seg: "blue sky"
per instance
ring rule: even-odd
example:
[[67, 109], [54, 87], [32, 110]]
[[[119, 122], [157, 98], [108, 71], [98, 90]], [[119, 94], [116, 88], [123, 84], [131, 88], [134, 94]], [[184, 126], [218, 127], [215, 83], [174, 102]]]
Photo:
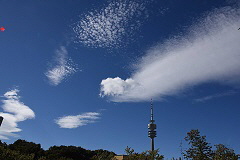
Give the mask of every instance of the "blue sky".
[[143, 0], [111, 0], [107, 1], [89, 0], [73, 1], [69, 0], [33, 1], [0, 0], [0, 27], [5, 27], [5, 31], [0, 33], [0, 73], [1, 115], [5, 118], [1, 127], [0, 134], [1, 140], [10, 144], [19, 138], [42, 144], [45, 149], [54, 145], [74, 145], [89, 149], [104, 149], [112, 151], [118, 154], [123, 154], [127, 145], [139, 152], [150, 149], [150, 140], [147, 136], [147, 127], [150, 117], [150, 98], [154, 99], [155, 117], [157, 128], [157, 135], [155, 145], [166, 158], [176, 157], [180, 156], [180, 144], [187, 132], [193, 129], [199, 129], [203, 135], [207, 135], [207, 139], [212, 145], [222, 143], [234, 149], [239, 153], [240, 148], [239, 144], [240, 100], [239, 84], [240, 80], [240, 51], [239, 44], [240, 38], [239, 1], [210, 1], [206, 0], [196, 1], [185, 0], [181, 1], [174, 0], [166, 1], [152, 0], [147, 2]]

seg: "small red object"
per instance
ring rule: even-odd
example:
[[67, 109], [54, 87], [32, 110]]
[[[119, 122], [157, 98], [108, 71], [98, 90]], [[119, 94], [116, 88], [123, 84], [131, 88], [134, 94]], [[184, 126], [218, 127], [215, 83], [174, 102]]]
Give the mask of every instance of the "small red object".
[[5, 31], [5, 29], [6, 28], [2, 27], [1, 26], [0, 31], [4, 32], [2, 31]]

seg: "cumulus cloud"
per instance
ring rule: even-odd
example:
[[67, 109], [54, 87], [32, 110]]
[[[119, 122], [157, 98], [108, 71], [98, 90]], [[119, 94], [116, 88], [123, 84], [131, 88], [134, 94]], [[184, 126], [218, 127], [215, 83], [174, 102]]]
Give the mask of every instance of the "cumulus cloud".
[[96, 112], [87, 112], [82, 114], [76, 115], [64, 116], [59, 118], [55, 120], [55, 123], [59, 125], [61, 129], [62, 128], [70, 128], [68, 129], [74, 128], [78, 128], [78, 127], [86, 125], [90, 123], [95, 123], [97, 119], [99, 119], [101, 114]]
[[108, 95], [109, 96], [116, 96], [124, 94], [126, 94], [126, 92], [130, 90], [135, 88], [137, 85], [133, 79], [129, 79], [123, 80], [121, 78], [117, 77], [115, 78], [108, 78], [104, 80], [102, 80], [101, 85], [102, 86], [101, 90], [105, 92], [100, 93], [100, 96]]
[[65, 79], [77, 71], [77, 67], [76, 66], [71, 59], [71, 58], [68, 57], [68, 53], [65, 47], [63, 46], [61, 46], [60, 49], [56, 50], [56, 55], [54, 63], [53, 62], [53, 67], [50, 68], [45, 74], [49, 80], [52, 85], [56, 86], [62, 82]]
[[[160, 98], [166, 96], [174, 95], [188, 88], [202, 83], [213, 82], [218, 82], [216, 83], [239, 85], [240, 79], [240, 49], [239, 45], [240, 39], [240, 33], [238, 29], [240, 25], [240, 8], [225, 7], [220, 9], [216, 9], [203, 18], [189, 29], [189, 33], [184, 36], [176, 38], [171, 38], [165, 42], [154, 47], [147, 51], [146, 56], [142, 58], [131, 77], [126, 80], [118, 78], [108, 78], [101, 81], [101, 96], [109, 96], [112, 101], [143, 101], [148, 100], [151, 98]], [[131, 78], [131, 84], [127, 83]]]
[[2, 100], [3, 105], [2, 106], [4, 112], [0, 112], [0, 117], [1, 115], [4, 119], [0, 130], [0, 139], [8, 139], [9, 136], [16, 136], [18, 135], [14, 133], [16, 132], [20, 132], [21, 130], [22, 129], [18, 128], [18, 123], [22, 121], [24, 121], [28, 119], [32, 119], [35, 118], [35, 113], [27, 106], [22, 102], [20, 100], [20, 96], [18, 96], [18, 94], [19, 90], [15, 89], [9, 91], [4, 94], [5, 100]]
[[95, 10], [86, 14], [81, 16], [81, 21], [77, 22], [73, 29], [76, 35], [76, 41], [86, 46], [91, 47], [101, 47], [106, 48], [119, 47], [125, 43], [126, 43], [126, 39], [130, 37], [136, 29], [137, 29], [142, 25], [144, 17], [147, 17], [147, 13], [146, 6], [147, 1], [141, 0], [112, 0], [106, 7], [100, 10]]

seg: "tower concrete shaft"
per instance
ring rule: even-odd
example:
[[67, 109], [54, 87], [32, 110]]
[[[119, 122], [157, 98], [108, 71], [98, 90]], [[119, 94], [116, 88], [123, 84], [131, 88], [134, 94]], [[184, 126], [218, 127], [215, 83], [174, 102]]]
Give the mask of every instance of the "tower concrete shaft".
[[150, 123], [148, 125], [148, 137], [152, 138], [151, 139], [151, 149], [153, 152], [154, 148], [154, 138], [156, 137], [156, 133], [155, 128], [156, 130], [156, 124], [154, 124], [155, 120], [154, 122], [153, 115], [153, 104], [151, 99], [151, 114]]

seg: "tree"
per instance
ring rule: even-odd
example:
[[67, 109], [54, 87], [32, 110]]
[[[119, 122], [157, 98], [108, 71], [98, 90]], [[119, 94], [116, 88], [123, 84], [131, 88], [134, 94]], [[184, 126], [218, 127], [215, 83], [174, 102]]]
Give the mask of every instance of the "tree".
[[230, 149], [225, 146], [226, 145], [220, 144], [216, 144], [218, 145], [214, 145], [216, 146], [216, 150], [214, 152], [213, 160], [238, 160], [238, 156], [235, 154], [233, 149]]
[[24, 140], [18, 139], [18, 140], [14, 142], [15, 143], [9, 145], [8, 148], [15, 151], [19, 151], [22, 154], [32, 154], [34, 155], [34, 159], [38, 159], [42, 156], [44, 155], [44, 150], [42, 149], [40, 144], [37, 144], [32, 142], [28, 142]]
[[197, 130], [190, 130], [192, 131], [188, 132], [186, 137], [184, 138], [188, 143], [188, 144], [192, 146], [188, 149], [184, 151], [187, 153], [183, 153], [184, 157], [184, 158], [196, 160], [208, 160], [212, 158], [213, 153], [211, 149], [212, 148], [206, 140], [206, 136], [201, 136], [199, 131]]
[[112, 152], [105, 150], [100, 149], [98, 150], [93, 151], [94, 155], [91, 159], [94, 160], [112, 160], [113, 158], [116, 154], [113, 152]]
[[78, 160], [82, 159], [87, 160], [91, 159], [91, 158], [93, 155], [92, 151], [87, 150], [83, 148], [74, 146], [65, 146], [61, 145], [63, 146], [53, 146], [49, 148], [46, 152], [46, 155], [47, 159], [55, 160], [59, 160], [61, 158], [66, 158], [74, 160]]
[[112, 160], [116, 153], [105, 150], [100, 149], [95, 151], [87, 150], [81, 147], [73, 146], [53, 146], [51, 147], [47, 150], [46, 151], [42, 149], [40, 144], [36, 144], [32, 142], [28, 142], [24, 140], [19, 139], [12, 144], [7, 145], [9, 144], [3, 143], [0, 139], [0, 160]]
[[136, 153], [134, 150], [127, 146], [127, 149], [126, 147], [125, 151], [128, 156], [127, 159], [130, 160], [163, 160], [164, 158], [164, 156], [159, 154], [159, 149], [153, 151], [149, 150], [141, 153]]
[[5, 148], [2, 146], [0, 146], [0, 159], [3, 160], [34, 160], [34, 154], [22, 154], [18, 151], [11, 150], [7, 148]]
[[8, 146], [4, 141], [3, 143], [0, 139], [0, 146], [4, 147], [2, 148], [7, 148]]

